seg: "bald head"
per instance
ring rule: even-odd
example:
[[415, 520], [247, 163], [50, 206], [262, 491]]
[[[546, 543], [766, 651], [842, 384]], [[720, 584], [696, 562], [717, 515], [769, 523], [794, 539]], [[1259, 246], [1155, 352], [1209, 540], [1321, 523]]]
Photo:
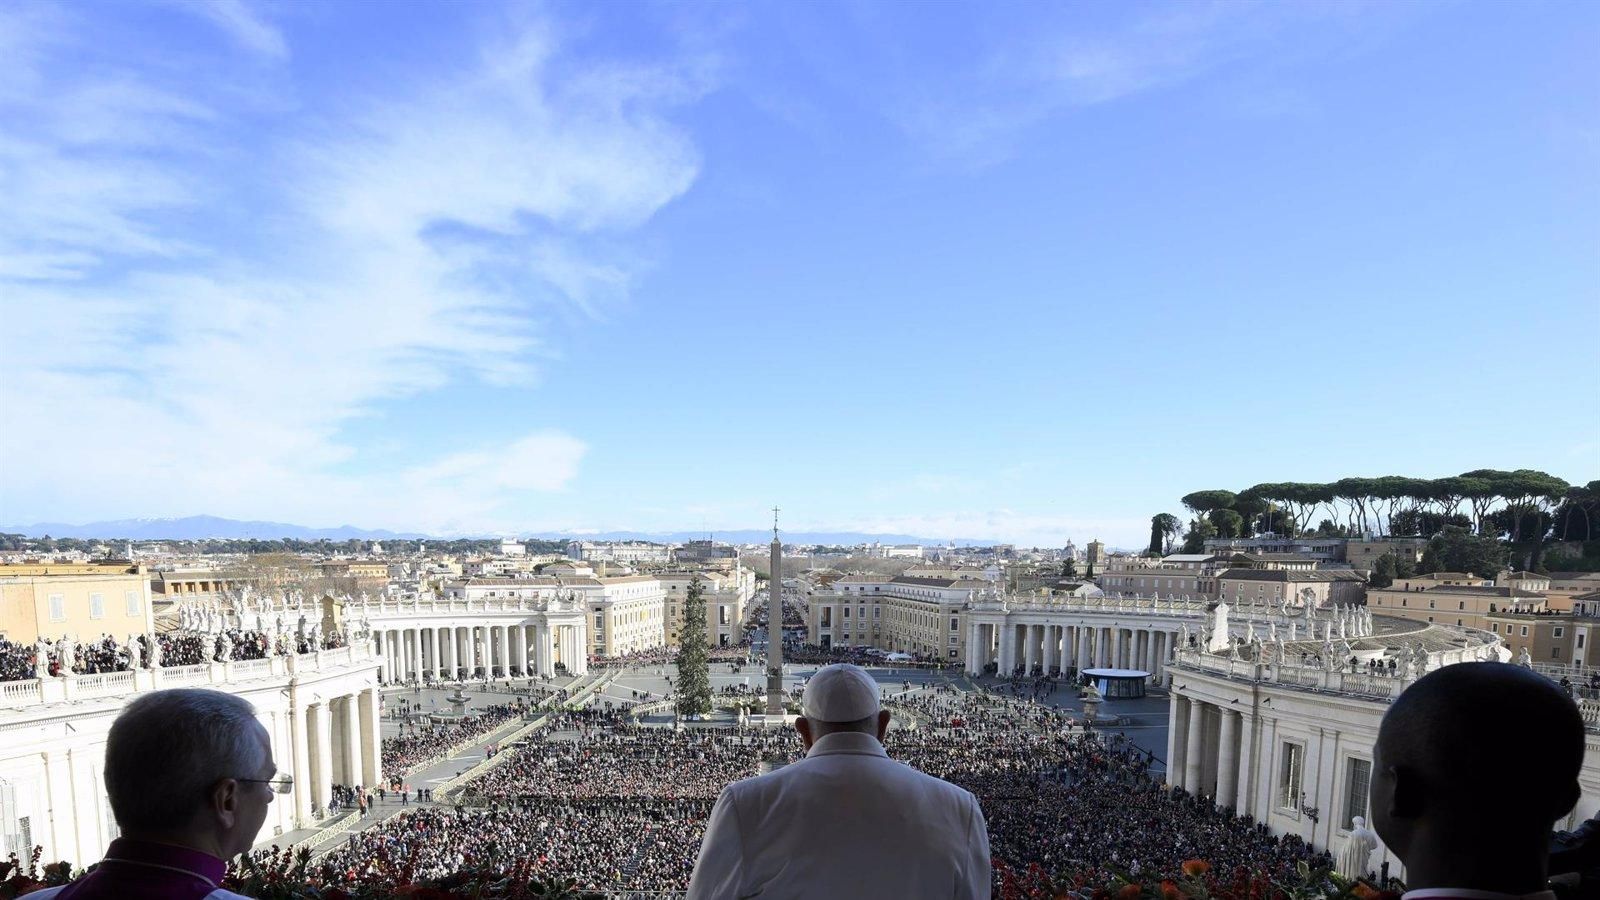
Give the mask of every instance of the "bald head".
[[[1503, 853], [1518, 845], [1531, 855], [1546, 843], [1552, 823], [1571, 809], [1579, 797], [1578, 775], [1585, 748], [1583, 723], [1574, 703], [1550, 680], [1518, 665], [1473, 662], [1446, 666], [1419, 679], [1394, 702], [1382, 722], [1375, 752], [1371, 812], [1377, 832], [1414, 875], [1419, 861], [1426, 872], [1430, 854], [1468, 855], [1490, 845]], [[1466, 861], [1452, 859], [1446, 867], [1460, 873]], [[1543, 855], [1537, 862], [1542, 877]], [[1477, 887], [1458, 883], [1449, 887]]]

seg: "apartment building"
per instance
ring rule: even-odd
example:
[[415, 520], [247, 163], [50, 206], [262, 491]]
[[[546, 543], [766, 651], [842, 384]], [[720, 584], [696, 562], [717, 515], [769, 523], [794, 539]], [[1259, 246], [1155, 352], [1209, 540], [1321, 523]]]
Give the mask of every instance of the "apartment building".
[[1490, 614], [1542, 612], [1547, 608], [1545, 594], [1511, 585], [1499, 585], [1466, 573], [1446, 572], [1395, 581], [1389, 588], [1368, 588], [1367, 604], [1375, 614], [1391, 615], [1414, 620], [1490, 630]]
[[49, 564], [0, 564], [0, 636], [15, 643], [31, 644], [41, 636], [56, 639], [68, 634], [76, 640], [87, 641], [109, 634], [121, 640], [128, 635], [153, 632], [150, 577], [141, 565], [118, 561], [107, 563]]
[[664, 591], [666, 608], [666, 642], [669, 647], [679, 647], [684, 618], [684, 605], [689, 587], [694, 578], [700, 577], [706, 605], [706, 634], [711, 646], [733, 646], [743, 639], [743, 624], [756, 590], [755, 572], [738, 565], [728, 571], [685, 571], [656, 573], [655, 577], [661, 582]]
[[831, 591], [810, 594], [808, 605], [808, 624], [813, 641], [823, 646], [865, 646], [950, 660], [964, 659], [965, 643], [962, 611], [976, 593], [986, 588], [988, 583], [973, 579], [894, 577], [882, 575], [846, 575], [833, 582]]

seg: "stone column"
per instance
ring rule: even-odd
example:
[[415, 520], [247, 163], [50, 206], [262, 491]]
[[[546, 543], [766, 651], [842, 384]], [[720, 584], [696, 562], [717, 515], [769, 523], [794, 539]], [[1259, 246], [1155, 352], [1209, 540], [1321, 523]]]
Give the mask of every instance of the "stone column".
[[293, 785], [294, 821], [302, 825], [310, 821], [312, 808], [311, 803], [312, 776], [309, 735], [310, 725], [310, 709], [297, 709], [291, 701], [290, 714], [291, 738], [292, 742], [291, 771]]
[[1059, 666], [1059, 635], [1057, 626], [1048, 624], [1043, 627], [1043, 639], [1044, 643], [1042, 657], [1043, 672], [1048, 675], [1051, 669]]
[[369, 688], [360, 693], [358, 714], [361, 750], [361, 783], [368, 788], [376, 788], [382, 784], [381, 729], [379, 693], [376, 689]]
[[510, 670], [509, 649], [509, 635], [507, 626], [501, 625], [494, 628], [497, 647], [498, 664], [502, 675], [509, 675]]
[[312, 799], [315, 806], [325, 811], [331, 798], [332, 774], [332, 722], [327, 701], [312, 704], [308, 709], [311, 725], [309, 730], [314, 746]]
[[358, 784], [366, 785], [362, 780], [362, 746], [357, 695], [353, 694], [342, 698], [343, 724], [341, 746], [343, 757], [343, 776], [348, 787]]
[[1200, 786], [1203, 749], [1202, 743], [1204, 703], [1191, 698], [1190, 703], [1186, 741], [1184, 773], [1184, 786], [1192, 793], [1197, 793]]
[[999, 643], [998, 652], [999, 656], [998, 675], [1005, 677], [1009, 676], [1015, 667], [1015, 626], [1006, 622], [999, 626]]
[[553, 676], [552, 651], [552, 643], [553, 639], [549, 625], [545, 623], [535, 625], [534, 637], [535, 641], [535, 662], [538, 673], [542, 676]]
[[411, 632], [411, 640], [412, 656], [408, 670], [408, 677], [415, 677], [420, 680], [424, 671], [422, 644], [422, 628], [414, 627]]
[[1219, 738], [1217, 805], [1225, 807], [1236, 807], [1239, 770], [1238, 759], [1238, 731], [1239, 713], [1225, 708], [1221, 710]]
[[1026, 674], [1031, 675], [1035, 665], [1038, 661], [1038, 652], [1042, 639], [1040, 635], [1040, 627], [1036, 625], [1027, 625], [1024, 631], [1025, 636], [1023, 651], [1023, 660]]
[[1085, 669], [1090, 667], [1089, 658], [1089, 642], [1090, 638], [1089, 629], [1081, 624], [1075, 627], [1076, 635], [1076, 648], [1074, 662], [1080, 672]]
[[1190, 700], [1174, 690], [1170, 695], [1169, 710], [1169, 720], [1170, 724], [1167, 751], [1167, 782], [1173, 786], [1186, 788], [1184, 777], [1186, 768], [1188, 716]]
[[446, 652], [448, 648], [448, 629], [444, 627], [436, 627], [432, 633], [433, 642], [435, 650], [434, 659], [434, 674], [436, 680], [441, 681], [447, 677], [446, 658]]

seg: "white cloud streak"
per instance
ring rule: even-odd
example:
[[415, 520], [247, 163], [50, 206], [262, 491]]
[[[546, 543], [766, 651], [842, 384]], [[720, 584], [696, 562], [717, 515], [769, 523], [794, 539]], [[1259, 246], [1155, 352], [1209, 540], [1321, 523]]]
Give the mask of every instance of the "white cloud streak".
[[[443, 530], [497, 528], [519, 497], [562, 489], [577, 473], [587, 445], [559, 429], [540, 426], [492, 447], [458, 449], [427, 462], [382, 472], [346, 429], [378, 407], [471, 377], [493, 384], [531, 384], [544, 346], [539, 320], [559, 303], [590, 309], [628, 288], [628, 265], [586, 249], [588, 236], [625, 234], [690, 187], [698, 170], [694, 148], [664, 114], [695, 91], [668, 69], [642, 79], [636, 69], [563, 63], [559, 79], [550, 65], [559, 48], [540, 24], [457, 70], [371, 100], [353, 126], [314, 131], [294, 121], [279, 122], [250, 159], [273, 189], [248, 212], [259, 231], [210, 235], [206, 209], [232, 187], [196, 155], [229, 153], [231, 111], [138, 72], [75, 66], [72, 22], [45, 19], [27, 7], [27, 16], [0, 10], [0, 47], [16, 51], [7, 65], [31, 90], [0, 93], [0, 186], [8, 211], [0, 220], [0, 303], [10, 403], [0, 440], [0, 522], [194, 514]], [[271, 57], [289, 57], [281, 36], [235, 3], [213, 10], [234, 37]]]
[[240, 46], [268, 58], [281, 59], [288, 56], [288, 46], [282, 33], [263, 19], [252, 6], [241, 0], [184, 0], [173, 4], [173, 8], [184, 10], [212, 22]]

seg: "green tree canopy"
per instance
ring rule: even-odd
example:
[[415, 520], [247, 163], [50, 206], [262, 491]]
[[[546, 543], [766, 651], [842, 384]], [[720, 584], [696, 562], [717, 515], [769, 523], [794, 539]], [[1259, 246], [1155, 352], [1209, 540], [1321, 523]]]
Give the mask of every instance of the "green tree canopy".
[[683, 611], [683, 626], [680, 632], [680, 646], [678, 656], [678, 676], [676, 710], [682, 716], [703, 715], [711, 713], [712, 703], [709, 673], [707, 622], [707, 611], [702, 580], [697, 575], [691, 581], [686, 594]]
[[1495, 538], [1475, 534], [1467, 529], [1449, 526], [1433, 537], [1424, 551], [1419, 571], [1423, 573], [1446, 572], [1468, 572], [1487, 579], [1496, 577], [1506, 567], [1507, 549]]

